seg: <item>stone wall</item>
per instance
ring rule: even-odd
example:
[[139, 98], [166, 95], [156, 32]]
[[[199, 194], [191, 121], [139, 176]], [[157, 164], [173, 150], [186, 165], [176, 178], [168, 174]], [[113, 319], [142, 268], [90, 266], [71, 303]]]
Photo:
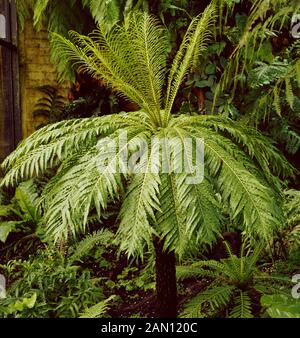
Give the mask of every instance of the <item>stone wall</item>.
[[[43, 95], [36, 88], [40, 86], [47, 85], [58, 87], [57, 79], [57, 75], [54, 67], [50, 60], [50, 48], [48, 38], [48, 34], [46, 30], [42, 30], [38, 32], [34, 31], [32, 22], [28, 21], [25, 25], [24, 30], [19, 33], [19, 51], [20, 73], [20, 94], [21, 106], [22, 128], [23, 137], [26, 137], [36, 130], [37, 126], [44, 122], [42, 117], [33, 117], [32, 113], [38, 100]], [[63, 96], [67, 97], [67, 83], [59, 86]]]

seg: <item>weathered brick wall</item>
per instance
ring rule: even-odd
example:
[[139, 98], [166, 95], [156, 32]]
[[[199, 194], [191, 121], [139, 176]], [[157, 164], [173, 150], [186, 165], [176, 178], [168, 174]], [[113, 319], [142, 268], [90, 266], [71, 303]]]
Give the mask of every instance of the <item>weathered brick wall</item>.
[[[57, 79], [57, 75], [54, 67], [50, 60], [50, 50], [47, 31], [43, 30], [36, 32], [33, 28], [32, 22], [28, 21], [25, 25], [24, 30], [19, 35], [20, 85], [20, 91], [22, 126], [23, 137], [30, 135], [43, 121], [43, 117], [33, 117], [32, 114], [34, 107], [38, 100], [42, 95], [36, 88], [43, 85], [49, 85], [58, 87]], [[60, 86], [63, 97], [67, 95], [67, 84]]]

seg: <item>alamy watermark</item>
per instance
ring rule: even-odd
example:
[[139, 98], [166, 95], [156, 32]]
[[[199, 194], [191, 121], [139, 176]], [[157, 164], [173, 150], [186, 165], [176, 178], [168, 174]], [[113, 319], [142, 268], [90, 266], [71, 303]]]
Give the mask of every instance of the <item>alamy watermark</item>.
[[299, 13], [295, 13], [292, 18], [291, 31], [291, 35], [292, 33], [293, 38], [298, 39], [296, 38], [300, 38], [300, 15]]
[[122, 131], [116, 138], [112, 138], [108, 137], [100, 140], [97, 145], [98, 152], [97, 159], [97, 168], [100, 172], [129, 174], [150, 173], [157, 174], [166, 173], [185, 174], [185, 184], [198, 184], [202, 182], [204, 178], [204, 140], [199, 138], [179, 137], [164, 137], [160, 138], [156, 137], [149, 139], [141, 137], [136, 137], [129, 139], [126, 131]]
[[0, 274], [0, 299], [2, 299], [6, 298], [6, 280], [4, 276]]
[[297, 284], [293, 286], [291, 293], [293, 298], [296, 299], [300, 299], [300, 274], [297, 274], [292, 277], [292, 282]]

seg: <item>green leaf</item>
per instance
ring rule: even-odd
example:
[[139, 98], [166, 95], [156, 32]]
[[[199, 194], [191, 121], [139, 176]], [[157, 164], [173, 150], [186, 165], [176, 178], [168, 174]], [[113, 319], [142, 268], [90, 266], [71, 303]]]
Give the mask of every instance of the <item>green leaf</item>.
[[199, 80], [195, 82], [195, 86], [199, 88], [203, 88], [211, 86], [210, 85], [210, 84], [208, 80]]
[[20, 300], [18, 300], [14, 303], [9, 305], [6, 310], [6, 311], [8, 314], [12, 314], [16, 312], [20, 312], [27, 308], [27, 309], [31, 309], [35, 306], [37, 298], [37, 294], [36, 293], [32, 293], [34, 294], [29, 298], [24, 298]]
[[1, 222], [0, 225], [0, 241], [4, 243], [6, 242], [8, 235], [12, 232], [16, 230], [17, 223], [18, 224], [22, 222], [9, 221], [7, 222]]
[[272, 45], [271, 42], [267, 41], [268, 42], [264, 42], [260, 48], [257, 54], [257, 57], [263, 61], [270, 63], [274, 60], [273, 51]]
[[216, 66], [214, 64], [210, 64], [208, 65], [207, 65], [205, 69], [205, 73], [208, 75], [214, 75], [216, 71]]
[[24, 215], [24, 217], [31, 221], [36, 222], [38, 222], [41, 217], [38, 210], [39, 197], [34, 184], [33, 181], [26, 181], [28, 182], [21, 183], [16, 190], [15, 197], [18, 203], [18, 207], [20, 208]]
[[14, 206], [10, 205], [0, 205], [0, 217], [6, 217], [11, 215], [12, 213], [12, 207]]
[[261, 302], [262, 306], [267, 308], [267, 313], [273, 318], [300, 318], [300, 300], [298, 299], [294, 299], [285, 295], [279, 294], [275, 294], [277, 295], [265, 295], [261, 297]]

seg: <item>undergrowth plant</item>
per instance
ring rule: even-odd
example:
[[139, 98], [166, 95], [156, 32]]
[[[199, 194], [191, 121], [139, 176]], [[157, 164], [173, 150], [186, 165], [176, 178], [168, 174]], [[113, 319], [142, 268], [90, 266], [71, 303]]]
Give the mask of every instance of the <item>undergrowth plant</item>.
[[76, 317], [86, 309], [91, 306], [105, 299], [100, 287], [99, 280], [92, 278], [89, 271], [80, 270], [78, 266], [68, 264], [60, 254], [45, 251], [40, 252], [38, 256], [26, 261], [16, 261], [9, 264], [10, 271], [7, 275], [8, 280], [12, 280], [12, 283], [8, 291], [7, 298], [0, 302], [1, 315], [6, 317], [6, 307], [24, 297], [29, 297], [35, 294], [36, 298], [35, 305], [31, 308], [26, 308], [22, 311], [9, 314], [15, 317], [31, 318], [36, 317], [40, 318], [59, 317]]
[[[261, 272], [258, 267], [258, 263], [262, 249], [261, 245], [256, 248], [253, 253], [245, 253], [245, 245], [242, 246], [239, 257], [233, 254], [228, 244], [225, 242], [229, 257], [220, 261], [210, 260], [196, 262], [188, 266], [181, 266], [177, 267], [177, 278], [182, 279], [193, 277], [207, 277], [211, 279], [210, 285], [204, 290], [185, 304], [181, 315], [184, 317], [219, 317], [224, 310], [226, 317], [237, 318], [251, 318], [259, 314], [254, 312], [255, 307], [259, 306], [259, 301], [261, 294], [270, 294], [281, 291], [290, 282], [288, 278], [272, 276], [265, 272]], [[256, 309], [257, 313], [260, 310]]]
[[35, 255], [31, 255], [27, 260], [13, 260], [4, 265], [0, 265], [1, 271], [6, 277], [8, 284], [7, 297], [0, 301], [0, 316], [4, 317], [11, 316], [24, 318], [43, 317], [61, 317], [74, 318], [79, 316], [86, 317], [98, 317], [106, 315], [106, 311], [109, 305], [115, 298], [113, 295], [107, 299], [103, 291], [105, 278], [93, 276], [93, 272], [79, 264], [84, 258], [94, 247], [109, 245], [113, 235], [109, 230], [103, 229], [91, 234], [69, 248], [69, 253], [62, 254], [55, 248], [45, 247], [44, 250], [39, 250]]
[[42, 218], [42, 214], [39, 208], [40, 194], [40, 189], [39, 184], [33, 180], [29, 180], [29, 181], [21, 183], [16, 189], [12, 199], [7, 201], [5, 198], [0, 206], [0, 242], [2, 242], [0, 248], [1, 258], [0, 262], [7, 257], [11, 256], [13, 252], [21, 256], [33, 250], [41, 244], [41, 237], [43, 234], [43, 229], [40, 228], [40, 222]]

